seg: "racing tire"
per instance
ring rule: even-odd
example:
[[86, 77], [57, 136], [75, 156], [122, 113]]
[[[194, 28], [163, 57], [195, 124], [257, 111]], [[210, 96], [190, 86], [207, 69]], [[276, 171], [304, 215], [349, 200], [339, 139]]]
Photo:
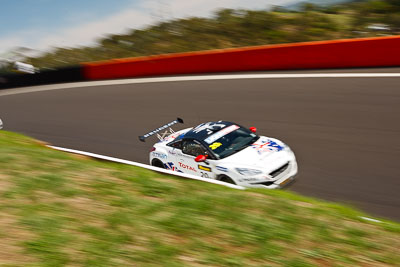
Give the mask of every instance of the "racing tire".
[[233, 179], [232, 180], [229, 176], [223, 175], [222, 174], [219, 178], [220, 181], [232, 184], [236, 184]]
[[151, 163], [152, 166], [161, 168], [165, 169], [163, 162], [161, 162], [161, 161], [157, 159], [153, 159]]

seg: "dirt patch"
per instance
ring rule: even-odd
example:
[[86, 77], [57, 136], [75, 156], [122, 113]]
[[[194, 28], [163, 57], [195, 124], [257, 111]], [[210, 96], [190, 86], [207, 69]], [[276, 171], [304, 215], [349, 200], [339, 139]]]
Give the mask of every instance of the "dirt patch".
[[0, 194], [4, 194], [3, 193], [8, 191], [12, 186], [12, 183], [10, 181], [11, 177], [8, 176], [0, 173]]
[[0, 265], [13, 264], [13, 265], [26, 264], [31, 264], [37, 262], [36, 259], [26, 254], [21, 245], [21, 243], [25, 242], [34, 238], [34, 234], [25, 229], [17, 223], [18, 217], [0, 212]]

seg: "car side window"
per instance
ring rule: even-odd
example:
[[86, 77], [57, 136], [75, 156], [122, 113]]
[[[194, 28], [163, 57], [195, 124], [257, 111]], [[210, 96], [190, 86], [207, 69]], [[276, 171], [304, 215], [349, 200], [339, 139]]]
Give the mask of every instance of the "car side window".
[[170, 143], [167, 144], [168, 146], [179, 149], [182, 149], [182, 140], [177, 140], [179, 141], [174, 141]]
[[196, 157], [199, 155], [203, 155], [208, 154], [207, 152], [202, 145], [198, 142], [194, 140], [184, 140], [182, 146], [182, 151], [185, 155], [186, 154]]

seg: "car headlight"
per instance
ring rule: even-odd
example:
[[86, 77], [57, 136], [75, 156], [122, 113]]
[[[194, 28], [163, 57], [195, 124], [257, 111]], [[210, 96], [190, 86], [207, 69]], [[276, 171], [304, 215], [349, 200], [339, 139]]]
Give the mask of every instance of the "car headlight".
[[242, 175], [246, 176], [250, 176], [262, 174], [262, 171], [254, 169], [242, 168], [235, 168], [236, 171]]

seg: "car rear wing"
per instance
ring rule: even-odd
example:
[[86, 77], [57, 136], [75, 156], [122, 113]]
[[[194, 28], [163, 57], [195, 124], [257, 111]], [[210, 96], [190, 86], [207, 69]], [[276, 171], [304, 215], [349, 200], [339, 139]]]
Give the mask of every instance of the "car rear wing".
[[[139, 136], [139, 140], [143, 142], [145, 142], [145, 139], [154, 135], [155, 134], [157, 134], [157, 136], [160, 141], [164, 140], [164, 138], [171, 134], [175, 133], [170, 127], [175, 124], [180, 123], [184, 123], [182, 119], [181, 118], [177, 118], [177, 119], [162, 126], [152, 131], [147, 133], [142, 136]], [[162, 131], [164, 130], [166, 131], [158, 135], [158, 133]]]

